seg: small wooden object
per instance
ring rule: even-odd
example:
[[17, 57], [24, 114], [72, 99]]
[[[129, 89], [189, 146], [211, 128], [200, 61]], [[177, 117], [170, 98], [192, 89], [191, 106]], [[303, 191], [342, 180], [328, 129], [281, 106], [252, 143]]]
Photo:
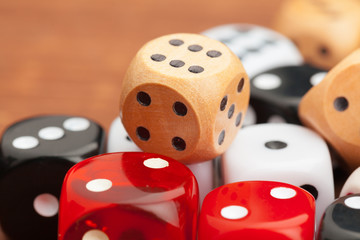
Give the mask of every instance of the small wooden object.
[[360, 49], [358, 49], [334, 67], [320, 83], [311, 89], [303, 98], [300, 103], [299, 110], [299, 115], [303, 124], [318, 131], [332, 146], [344, 160], [349, 167], [353, 170], [360, 166], [360, 74]]
[[356, 0], [348, 0], [344, 1], [332, 0], [292, 0], [290, 1], [284, 1], [283, 5], [276, 15], [273, 27], [276, 31], [280, 32], [294, 41], [303, 55], [306, 62], [325, 69], [330, 69], [353, 51], [360, 46], [360, 1]]
[[163, 36], [147, 43], [138, 52], [132, 62], [123, 80], [120, 103], [120, 115], [123, 123], [131, 138], [143, 151], [166, 155], [187, 164], [209, 160], [223, 153], [231, 143], [241, 126], [249, 101], [249, 82], [248, 77], [239, 59], [223, 44], [217, 41], [201, 35], [183, 33]]

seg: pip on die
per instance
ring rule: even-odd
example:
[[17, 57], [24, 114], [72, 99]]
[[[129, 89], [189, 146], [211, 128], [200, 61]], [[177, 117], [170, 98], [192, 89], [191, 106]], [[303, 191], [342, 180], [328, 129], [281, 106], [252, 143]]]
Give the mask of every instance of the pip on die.
[[197, 34], [174, 34], [161, 37], [147, 43], [139, 51], [133, 60], [123, 80], [120, 103], [120, 114], [123, 123], [132, 140], [144, 151], [157, 153], [171, 157], [186, 164], [204, 161], [214, 158], [223, 153], [231, 143], [242, 123], [249, 101], [249, 80], [240, 61], [226, 46], [219, 42]]
[[67, 171], [76, 163], [86, 158], [103, 152], [104, 142], [104, 130], [95, 122], [83, 117], [60, 115], [38, 116], [19, 121], [7, 128], [1, 139], [0, 164], [2, 166], [0, 176], [0, 224], [7, 238], [13, 240], [29, 238], [34, 239], [55, 239], [57, 234], [58, 216], [58, 203], [63, 179]]
[[228, 150], [223, 156], [222, 161], [222, 166], [224, 181], [225, 184], [239, 181], [260, 180], [276, 181], [285, 182], [303, 188], [312, 193], [316, 201], [316, 222], [319, 223], [322, 215], [326, 208], [334, 199], [334, 187], [333, 176], [330, 153], [325, 141], [317, 134], [313, 131], [299, 125], [280, 123], [267, 123], [248, 126], [241, 130], [237, 135], [233, 143]]
[[81, 239], [85, 240], [96, 239], [116, 239], [195, 239], [196, 235], [198, 207], [199, 203], [198, 189], [195, 177], [188, 168], [173, 159], [156, 154], [137, 152], [131, 153], [112, 153], [96, 156], [80, 162], [69, 171], [64, 181], [60, 203], [59, 224], [59, 240], [66, 240]]
[[295, 240], [312, 240], [314, 235], [314, 226], [315, 204], [313, 196], [301, 188], [288, 184], [278, 182], [266, 181], [245, 181], [226, 184], [214, 190], [207, 195], [204, 201], [199, 220], [199, 240], [211, 240], [220, 239], [224, 240], [239, 239], [269, 239], [286, 240], [290, 239]]

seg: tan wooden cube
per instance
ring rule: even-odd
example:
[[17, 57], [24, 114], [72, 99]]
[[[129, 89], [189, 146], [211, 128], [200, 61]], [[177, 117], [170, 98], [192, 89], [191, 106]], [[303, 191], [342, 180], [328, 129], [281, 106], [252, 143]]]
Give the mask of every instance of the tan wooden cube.
[[285, 35], [294, 41], [307, 62], [321, 68], [330, 69], [353, 51], [360, 46], [360, 1], [356, 0], [347, 0], [343, 1], [335, 0], [289, 0], [284, 2], [277, 14], [272, 27], [277, 31]]
[[166, 155], [187, 164], [211, 159], [223, 153], [230, 145], [241, 125], [248, 106], [250, 86], [248, 77], [239, 59], [223, 44], [217, 41], [201, 35], [195, 34], [180, 33], [163, 36], [149, 42], [140, 49], [131, 63], [123, 80], [120, 103], [120, 116], [127, 131], [135, 143], [144, 151]]
[[319, 132], [332, 146], [346, 162], [350, 169], [354, 169], [360, 166], [360, 48], [351, 54], [333, 68], [321, 82], [310, 90], [303, 98], [300, 103], [299, 110], [299, 115], [303, 124]]

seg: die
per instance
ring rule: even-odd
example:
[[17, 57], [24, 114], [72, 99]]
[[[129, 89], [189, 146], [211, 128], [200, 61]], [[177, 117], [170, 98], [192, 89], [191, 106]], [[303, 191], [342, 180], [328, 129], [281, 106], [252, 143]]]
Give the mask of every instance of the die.
[[251, 105], [250, 102], [246, 113], [244, 118], [243, 127], [251, 125], [256, 124], [257, 120], [257, 118], [256, 113], [254, 109]]
[[144, 151], [156, 153], [171, 157], [185, 164], [195, 163], [212, 159], [222, 154], [229, 146], [241, 126], [249, 102], [249, 80], [239, 59], [226, 46], [219, 42], [201, 35], [184, 33], [163, 36], [149, 42], [142, 47], [136, 55], [127, 71], [122, 83], [120, 102], [120, 116], [125, 128], [136, 145]]
[[340, 198], [335, 201], [327, 208], [323, 217], [321, 223], [317, 236], [317, 240], [357, 239], [360, 239], [360, 194], [354, 194], [346, 196]]
[[115, 152], [138, 152], [142, 150], [132, 141], [132, 140], [129, 136], [121, 121], [120, 117], [116, 117], [113, 121], [110, 127], [108, 135], [107, 148], [106, 152], [108, 153]]
[[57, 234], [58, 214], [58, 209], [61, 186], [66, 173], [76, 162], [104, 151], [104, 131], [101, 126], [87, 118], [63, 115], [54, 115], [50, 116], [37, 116], [20, 121], [7, 128], [2, 137], [0, 145], [1, 150], [0, 159], [6, 166], [0, 175], [0, 221], [3, 231], [10, 240], [24, 239], [56, 239]]
[[199, 197], [200, 205], [201, 205], [206, 195], [211, 191], [212, 191], [216, 183], [215, 167], [214, 164], [215, 159], [211, 160], [190, 164], [185, 165], [192, 171], [197, 181], [199, 190]]
[[251, 89], [250, 104], [254, 109], [256, 114], [257, 123], [276, 122], [285, 122], [297, 124], [301, 124], [298, 115], [298, 106], [301, 99], [310, 88], [318, 84], [326, 75], [326, 71], [305, 64], [300, 66], [289, 66], [277, 68], [259, 74], [250, 80]]
[[233, 143], [223, 156], [222, 165], [224, 180], [225, 184], [239, 181], [258, 180], [278, 181], [288, 183], [303, 188], [313, 194], [316, 201], [316, 222], [319, 223], [322, 215], [326, 208], [334, 199], [334, 186], [333, 175], [330, 156], [328, 148], [324, 140], [316, 133], [304, 127], [298, 125], [282, 123], [268, 123], [249, 126], [241, 130], [236, 137]]
[[[117, 117], [111, 125], [108, 136], [107, 153], [115, 152], [137, 152], [141, 151], [130, 138], [127, 133], [119, 117]], [[205, 161], [186, 165], [193, 173], [196, 178], [198, 184], [199, 192], [200, 204], [207, 194], [212, 190], [215, 183], [215, 178], [213, 162], [214, 160]]]
[[348, 168], [353, 170], [360, 166], [360, 136], [358, 132], [360, 128], [360, 120], [358, 116], [360, 115], [359, 96], [360, 84], [358, 80], [360, 76], [360, 50], [356, 50], [332, 69], [321, 82], [305, 94], [299, 105], [299, 116], [302, 123], [306, 126], [318, 132], [338, 153], [342, 157]]
[[283, 5], [277, 13], [273, 25], [274, 29], [288, 37], [294, 41], [302, 54], [306, 62], [312, 65], [325, 69], [330, 69], [353, 51], [359, 47], [360, 43], [360, 15], [358, 14], [360, 10], [360, 5], [358, 1], [354, 0], [343, 1], [329, 0], [297, 0], [293, 1], [284, 1]]
[[114, 239], [191, 239], [195, 240], [198, 217], [198, 190], [196, 180], [190, 170], [182, 164], [170, 158], [156, 154], [137, 152], [127, 153], [110, 153], [93, 157], [83, 161], [74, 166], [66, 175], [61, 194], [59, 220], [59, 240], [80, 239], [84, 240], [97, 239], [109, 240]]
[[241, 60], [248, 75], [252, 78], [259, 73], [267, 71], [271, 69], [286, 66], [302, 65], [303, 61], [301, 54], [293, 42], [288, 39], [284, 36], [268, 28], [250, 24], [229, 24], [227, 25], [223, 25], [212, 28], [203, 32], [204, 35], [220, 41], [227, 45]]
[[266, 181], [244, 181], [227, 184], [216, 189], [211, 192], [206, 196], [201, 210], [199, 222], [199, 240], [205, 240], [220, 239], [224, 240], [237, 239], [275, 239], [279, 240], [286, 239], [313, 240], [314, 234], [315, 202], [313, 196], [301, 188], [288, 184], [278, 182]]
[[359, 167], [351, 173], [351, 174], [347, 179], [342, 188], [340, 193], [340, 197], [347, 196], [347, 195], [356, 194], [360, 193], [360, 167]]

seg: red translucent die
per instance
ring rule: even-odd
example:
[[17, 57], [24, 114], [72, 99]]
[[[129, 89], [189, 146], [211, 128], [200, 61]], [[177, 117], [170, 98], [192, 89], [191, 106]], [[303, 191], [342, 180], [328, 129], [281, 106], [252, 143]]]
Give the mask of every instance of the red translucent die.
[[138, 152], [136, 153], [113, 153], [96, 156], [83, 161], [75, 165], [66, 175], [61, 193], [59, 217], [59, 240], [130, 240], [196, 239], [196, 234], [199, 199], [197, 182], [191, 171], [182, 164], [170, 158], [156, 154]]
[[220, 240], [248, 239], [255, 240], [273, 239], [280, 240], [313, 240], [314, 236], [315, 214], [315, 201], [312, 195], [301, 188], [288, 184], [278, 182], [262, 181], [248, 181], [246, 182], [238, 182], [225, 185], [218, 188], [209, 193], [205, 198], [201, 209], [199, 225], [199, 240], [210, 240], [214, 239]]

